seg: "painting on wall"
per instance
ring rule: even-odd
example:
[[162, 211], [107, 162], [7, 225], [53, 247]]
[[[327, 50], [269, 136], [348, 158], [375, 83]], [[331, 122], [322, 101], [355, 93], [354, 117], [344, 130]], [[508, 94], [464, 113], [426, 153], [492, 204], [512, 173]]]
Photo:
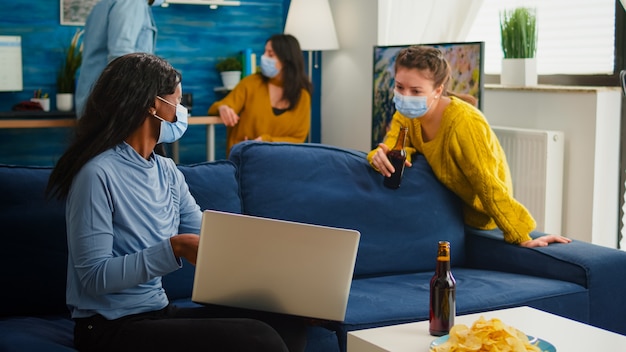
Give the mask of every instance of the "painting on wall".
[[99, 0], [60, 0], [60, 21], [61, 25], [68, 25], [83, 26], [92, 8]]
[[[470, 95], [476, 98], [478, 108], [482, 109], [484, 59], [484, 42], [465, 42], [461, 43], [419, 44], [436, 47], [441, 51], [451, 67], [451, 81], [449, 87], [450, 92]], [[372, 149], [376, 147], [384, 138], [391, 122], [392, 117], [395, 112], [395, 107], [393, 102], [395, 58], [400, 50], [409, 46], [374, 46], [373, 69], [372, 132]]]

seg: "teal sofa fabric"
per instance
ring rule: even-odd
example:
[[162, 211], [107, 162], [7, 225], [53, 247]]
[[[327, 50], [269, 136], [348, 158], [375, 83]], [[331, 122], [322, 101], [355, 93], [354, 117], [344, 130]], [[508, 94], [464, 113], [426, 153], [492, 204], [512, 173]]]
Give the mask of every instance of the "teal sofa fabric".
[[[481, 231], [465, 227], [462, 222], [460, 200], [436, 180], [422, 156], [415, 156], [413, 167], [406, 169], [401, 187], [397, 190], [384, 189], [382, 176], [370, 168], [363, 152], [318, 144], [243, 142], [234, 147], [228, 160], [180, 166], [194, 196], [202, 209], [212, 209], [307, 223], [355, 229], [362, 232], [345, 322], [319, 321], [309, 328], [307, 352], [346, 351], [347, 332], [353, 330], [428, 319], [428, 284], [435, 267], [436, 248], [438, 240], [449, 240], [452, 247], [452, 269], [457, 281], [457, 315], [526, 305], [626, 335], [626, 252], [576, 241], [570, 244], [529, 249], [505, 243], [499, 230]], [[0, 216], [3, 244], [0, 248], [0, 279], [2, 283], [0, 311], [0, 351], [72, 351], [72, 323], [65, 306], [66, 245], [63, 201], [45, 199], [43, 195], [50, 168], [0, 166]], [[170, 300], [179, 305], [195, 305], [190, 299], [195, 267], [185, 262], [182, 269], [164, 277], [163, 282]]]

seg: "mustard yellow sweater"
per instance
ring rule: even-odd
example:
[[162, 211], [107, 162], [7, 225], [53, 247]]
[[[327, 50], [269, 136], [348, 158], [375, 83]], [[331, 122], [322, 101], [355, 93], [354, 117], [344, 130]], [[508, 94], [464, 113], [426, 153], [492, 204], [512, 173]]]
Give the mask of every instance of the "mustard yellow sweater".
[[[420, 119], [409, 119], [397, 112], [394, 114], [385, 143], [391, 148], [394, 146], [401, 126], [408, 126], [407, 155], [411, 155], [416, 151], [424, 155], [437, 178], [448, 188], [460, 197], [464, 203], [464, 220], [467, 225], [481, 229], [492, 229], [497, 226], [501, 229], [507, 242], [517, 244], [531, 239], [528, 233], [535, 228], [536, 223], [528, 210], [513, 197], [511, 176], [505, 155], [496, 137], [485, 118], [479, 110], [455, 97], [451, 97], [451, 102], [444, 111], [439, 131], [431, 141], [423, 142]], [[367, 155], [370, 163], [375, 152], [374, 150]]]
[[303, 89], [300, 100], [295, 107], [278, 115], [274, 115], [269, 96], [268, 84], [263, 81], [260, 74], [254, 74], [246, 77], [223, 99], [212, 104], [208, 111], [208, 115], [219, 115], [218, 108], [222, 105], [228, 105], [241, 117], [237, 125], [227, 128], [227, 155], [234, 144], [244, 141], [246, 137], [251, 140], [261, 136], [263, 141], [276, 142], [286, 142], [301, 143], [305, 141], [310, 129], [310, 115], [311, 103], [309, 93]]

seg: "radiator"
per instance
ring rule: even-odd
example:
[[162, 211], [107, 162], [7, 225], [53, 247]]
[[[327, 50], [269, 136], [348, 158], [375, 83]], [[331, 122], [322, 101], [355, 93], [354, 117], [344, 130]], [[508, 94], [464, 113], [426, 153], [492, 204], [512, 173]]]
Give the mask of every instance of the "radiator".
[[537, 222], [537, 230], [552, 234], [561, 234], [563, 186], [564, 152], [564, 137], [563, 132], [512, 128], [496, 126], [491, 126], [498, 138], [507, 158], [511, 173], [515, 198], [529, 210]]

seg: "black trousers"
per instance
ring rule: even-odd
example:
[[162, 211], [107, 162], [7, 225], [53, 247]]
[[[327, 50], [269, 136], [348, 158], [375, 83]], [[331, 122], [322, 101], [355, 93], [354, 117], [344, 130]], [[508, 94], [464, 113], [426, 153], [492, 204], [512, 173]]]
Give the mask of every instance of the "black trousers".
[[209, 306], [194, 308], [181, 308], [171, 305], [161, 310], [128, 316], [113, 320], [109, 320], [99, 315], [86, 318], [75, 319], [76, 323], [74, 334], [75, 347], [80, 351], [242, 351], [302, 352], [306, 345], [306, 320], [302, 318], [257, 311], [216, 306]]

